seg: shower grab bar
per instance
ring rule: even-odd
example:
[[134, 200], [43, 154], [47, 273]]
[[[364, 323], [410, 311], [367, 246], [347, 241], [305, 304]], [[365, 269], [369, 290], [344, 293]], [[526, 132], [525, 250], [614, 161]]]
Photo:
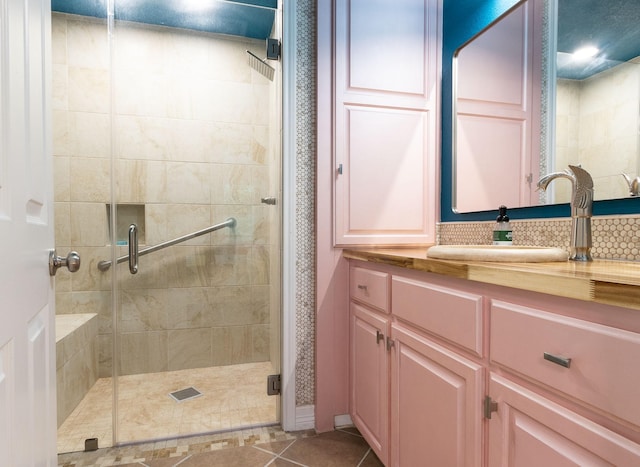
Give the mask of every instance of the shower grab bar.
[[[200, 230], [156, 245], [138, 251], [137, 256], [142, 256], [165, 248], [191, 239], [226, 227], [233, 228], [238, 224], [235, 218], [232, 217], [223, 222]], [[100, 271], [107, 271], [112, 265], [112, 260], [101, 260], [97, 266]], [[130, 255], [124, 255], [116, 259], [116, 264], [118, 264], [129, 260]]]

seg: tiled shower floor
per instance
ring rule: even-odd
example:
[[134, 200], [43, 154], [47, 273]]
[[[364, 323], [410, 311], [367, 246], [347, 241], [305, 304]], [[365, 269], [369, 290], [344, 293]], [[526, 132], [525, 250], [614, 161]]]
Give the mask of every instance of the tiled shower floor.
[[[120, 377], [118, 401], [119, 413], [119, 442], [124, 443], [166, 438], [176, 438], [190, 435], [272, 423], [277, 423], [276, 397], [266, 395], [266, 379], [273, 369], [269, 362], [236, 365], [127, 376]], [[98, 438], [99, 448], [112, 446], [112, 421], [111, 416], [112, 394], [112, 378], [104, 378], [99, 380], [58, 430], [58, 453], [83, 451], [86, 438]], [[203, 396], [178, 403], [170, 397], [169, 393], [189, 387], [194, 386]]]

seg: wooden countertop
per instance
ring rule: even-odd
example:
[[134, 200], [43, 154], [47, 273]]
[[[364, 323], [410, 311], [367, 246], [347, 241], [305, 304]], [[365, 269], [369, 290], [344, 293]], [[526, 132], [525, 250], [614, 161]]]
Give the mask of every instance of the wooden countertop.
[[559, 296], [631, 308], [640, 310], [640, 262], [603, 260], [588, 262], [510, 263], [442, 260], [426, 258], [427, 245], [423, 248], [398, 249], [344, 249], [343, 256], [347, 258], [417, 270], [486, 283]]

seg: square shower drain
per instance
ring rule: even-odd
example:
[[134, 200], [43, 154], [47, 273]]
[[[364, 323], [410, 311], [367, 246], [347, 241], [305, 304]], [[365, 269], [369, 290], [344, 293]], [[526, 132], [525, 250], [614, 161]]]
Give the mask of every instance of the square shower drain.
[[198, 397], [203, 394], [193, 387], [189, 387], [187, 388], [173, 392], [168, 395], [178, 402], [181, 402]]

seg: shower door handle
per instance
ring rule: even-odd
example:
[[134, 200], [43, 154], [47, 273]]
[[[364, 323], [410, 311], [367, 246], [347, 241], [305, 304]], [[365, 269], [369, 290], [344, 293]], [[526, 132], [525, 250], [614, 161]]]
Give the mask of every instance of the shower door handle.
[[131, 274], [136, 274], [138, 271], [138, 230], [136, 224], [130, 224], [128, 235], [129, 239], [128, 243], [129, 257], [129, 270]]

